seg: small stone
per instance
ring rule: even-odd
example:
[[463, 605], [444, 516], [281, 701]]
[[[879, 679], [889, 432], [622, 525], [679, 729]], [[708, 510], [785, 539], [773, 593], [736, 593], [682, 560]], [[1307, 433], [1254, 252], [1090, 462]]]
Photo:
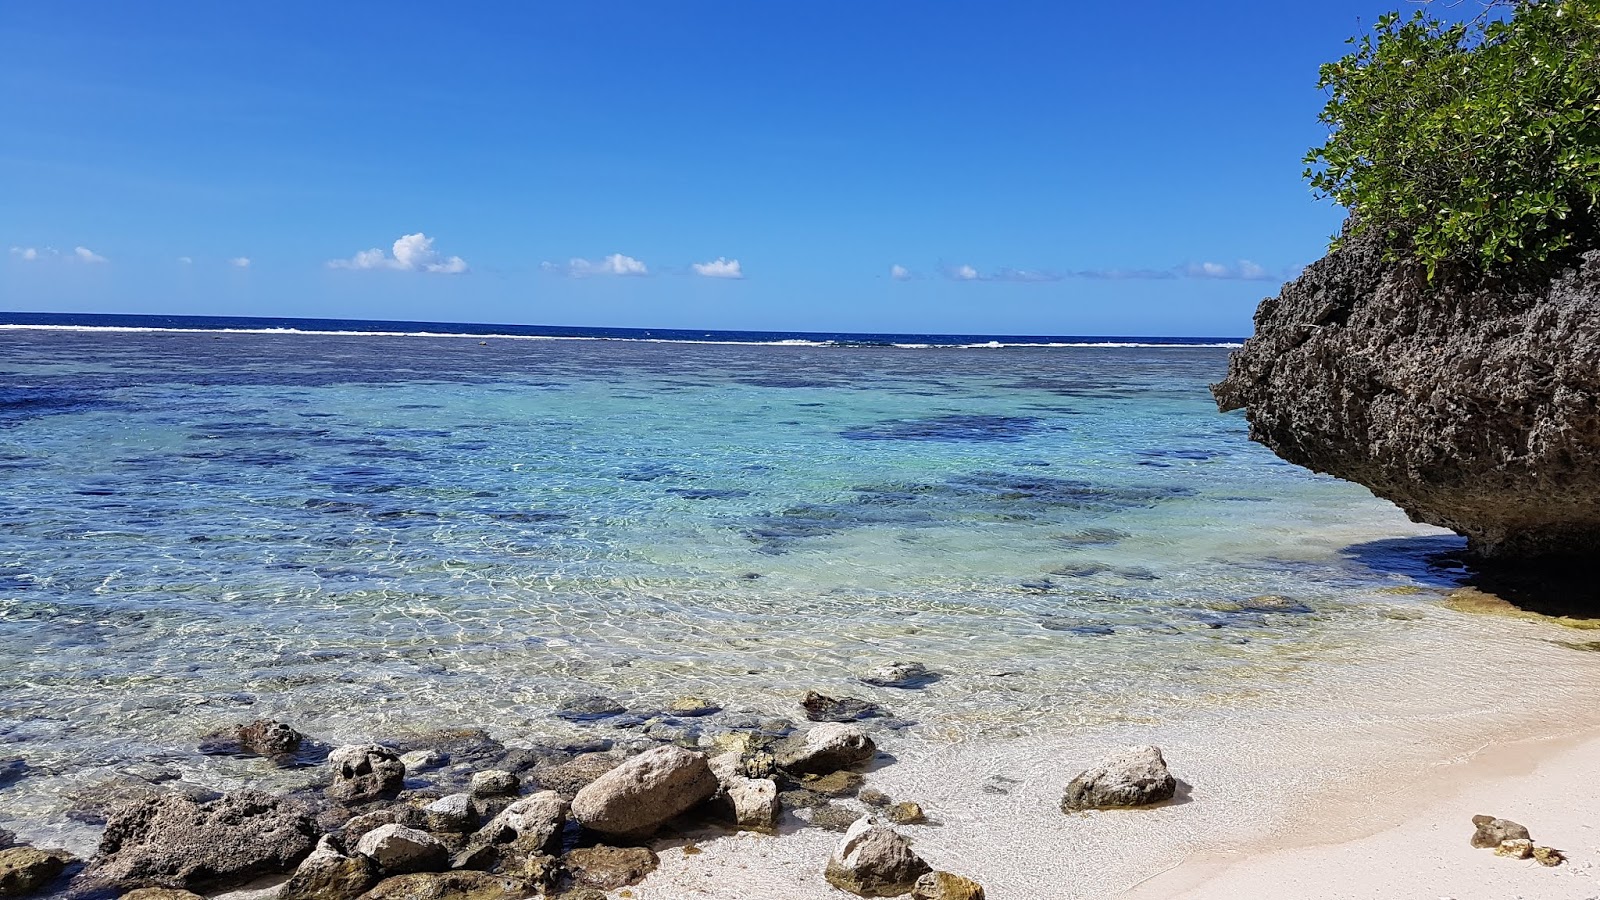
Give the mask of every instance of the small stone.
[[1068, 813], [1093, 809], [1123, 808], [1149, 805], [1170, 799], [1175, 795], [1176, 781], [1169, 772], [1159, 748], [1152, 746], [1135, 746], [1115, 755], [1077, 776], [1067, 787], [1061, 803], [1062, 811]]
[[1531, 840], [1531, 836], [1525, 827], [1513, 821], [1486, 815], [1477, 815], [1472, 818], [1475, 829], [1470, 842], [1473, 848], [1497, 848], [1506, 840]]
[[806, 789], [832, 797], [847, 797], [856, 795], [864, 782], [865, 777], [859, 773], [841, 770], [824, 775], [809, 775], [802, 778], [801, 784]]
[[38, 891], [61, 874], [69, 863], [74, 861], [73, 857], [63, 851], [48, 851], [26, 846], [0, 850], [0, 897], [23, 897]]
[[800, 704], [804, 711], [807, 719], [814, 722], [851, 722], [874, 717], [882, 717], [886, 715], [883, 709], [874, 703], [856, 698], [847, 698], [838, 699], [823, 695], [815, 691], [808, 691]]
[[691, 696], [685, 696], [673, 700], [666, 711], [675, 716], [686, 717], [699, 717], [712, 715], [721, 711], [722, 707], [710, 700], [703, 698]]
[[447, 764], [449, 760], [448, 756], [436, 750], [428, 749], [422, 749], [409, 752], [401, 755], [400, 760], [407, 772], [416, 772], [432, 770], [440, 768]]
[[572, 878], [578, 885], [605, 890], [612, 890], [637, 884], [658, 867], [660, 858], [648, 848], [636, 847], [620, 848], [601, 845], [592, 847], [575, 849], [564, 855], [563, 861]]
[[898, 825], [907, 825], [924, 824], [927, 820], [924, 810], [916, 802], [901, 802], [889, 807], [885, 814], [889, 821]]
[[284, 723], [268, 719], [258, 719], [238, 728], [237, 739], [241, 749], [260, 756], [269, 757], [291, 754], [298, 751], [304, 738], [297, 730]]
[[876, 753], [876, 744], [857, 726], [838, 723], [826, 723], [812, 728], [803, 735], [786, 739], [776, 747], [775, 757], [778, 767], [792, 772], [823, 774], [856, 766], [871, 759]]
[[983, 888], [975, 882], [962, 876], [940, 871], [926, 873], [918, 879], [912, 891], [912, 900], [986, 900]]
[[1541, 864], [1548, 867], [1560, 866], [1565, 860], [1565, 855], [1555, 848], [1536, 846], [1531, 851], [1534, 859]]
[[826, 880], [835, 887], [864, 897], [891, 897], [909, 892], [921, 876], [930, 872], [932, 868], [913, 852], [908, 841], [890, 828], [876, 823], [867, 817], [861, 817], [847, 830], [830, 859], [825, 870]]
[[424, 807], [423, 811], [429, 830], [450, 833], [464, 833], [472, 831], [478, 824], [479, 819], [477, 810], [470, 795], [463, 793], [458, 793], [436, 800]]
[[874, 788], [864, 788], [858, 792], [857, 797], [861, 802], [874, 807], [885, 808], [893, 804], [891, 797], [885, 793]]
[[521, 786], [517, 776], [504, 770], [488, 770], [474, 773], [471, 778], [470, 794], [475, 797], [486, 797], [515, 795]]
[[858, 680], [868, 685], [906, 689], [914, 689], [924, 687], [941, 677], [919, 662], [891, 662], [874, 668], [861, 675]]
[[1503, 841], [1495, 848], [1495, 855], [1518, 859], [1527, 859], [1533, 856], [1534, 847], [1530, 839], [1508, 839]]
[[330, 754], [327, 761], [332, 773], [332, 781], [326, 792], [333, 799], [345, 804], [360, 803], [396, 796], [404, 786], [405, 768], [398, 755], [390, 749], [374, 744], [339, 747]]
[[443, 871], [448, 865], [449, 855], [443, 844], [428, 833], [401, 825], [391, 824], [380, 826], [364, 835], [355, 848], [357, 852], [372, 859], [385, 875]]
[[626, 712], [626, 708], [611, 698], [595, 695], [569, 699], [558, 706], [554, 715], [559, 718], [574, 722], [592, 722], [620, 715]]

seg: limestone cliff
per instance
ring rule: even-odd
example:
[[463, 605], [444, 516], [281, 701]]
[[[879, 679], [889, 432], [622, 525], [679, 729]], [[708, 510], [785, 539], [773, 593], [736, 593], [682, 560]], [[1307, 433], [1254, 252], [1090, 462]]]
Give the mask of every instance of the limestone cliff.
[[1549, 282], [1535, 286], [1486, 283], [1467, 288], [1430, 284], [1409, 267], [1386, 263], [1373, 238], [1354, 238], [1313, 265], [1257, 309], [1254, 335], [1230, 360], [1228, 376], [1212, 388], [1222, 410], [1245, 408], [1253, 439], [1294, 463], [1364, 485], [1400, 506], [1414, 519], [1454, 529], [1483, 557], [1505, 560], [1600, 557], [1600, 251], [1593, 251]]

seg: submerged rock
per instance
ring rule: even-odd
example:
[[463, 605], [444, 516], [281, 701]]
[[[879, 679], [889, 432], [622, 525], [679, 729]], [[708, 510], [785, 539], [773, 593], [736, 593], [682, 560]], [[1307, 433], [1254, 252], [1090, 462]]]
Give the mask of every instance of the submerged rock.
[[941, 677], [921, 662], [891, 662], [873, 668], [859, 676], [859, 680], [868, 685], [909, 689], [922, 688]]
[[778, 767], [791, 772], [824, 774], [853, 767], [869, 761], [876, 754], [876, 745], [859, 726], [840, 723], [825, 723], [812, 728], [803, 735], [788, 738], [777, 746], [774, 753]]
[[637, 847], [621, 848], [600, 845], [592, 847], [575, 849], [564, 855], [563, 861], [574, 882], [579, 885], [604, 890], [613, 890], [637, 884], [658, 867], [659, 859], [655, 853], [646, 848]]
[[704, 698], [688, 696], [675, 699], [665, 710], [673, 716], [686, 717], [698, 717], [712, 715], [721, 711], [722, 707], [714, 702]]
[[1513, 821], [1486, 815], [1478, 815], [1471, 818], [1476, 829], [1470, 841], [1472, 847], [1481, 849], [1497, 847], [1506, 840], [1530, 840], [1531, 836], [1525, 827]]
[[862, 817], [850, 826], [837, 846], [825, 869], [826, 880], [836, 888], [865, 897], [892, 897], [910, 892], [920, 877], [930, 872], [932, 868], [913, 852], [908, 841], [890, 828], [874, 823], [869, 817]]
[[1132, 747], [1110, 757], [1098, 765], [1078, 775], [1067, 787], [1061, 803], [1062, 812], [1069, 813], [1087, 810], [1144, 806], [1168, 800], [1175, 795], [1176, 780], [1170, 773], [1159, 748], [1149, 745]]
[[529, 895], [526, 886], [519, 879], [473, 871], [453, 871], [440, 873], [415, 873], [387, 878], [362, 896], [361, 900], [519, 900]]
[[927, 822], [926, 814], [920, 805], [914, 802], [907, 801], [892, 805], [883, 814], [893, 823], [899, 825], [908, 825], [923, 824]]
[[1254, 335], [1230, 359], [1227, 377], [1212, 388], [1222, 410], [1245, 409], [1252, 437], [1292, 463], [1362, 484], [1400, 507], [1415, 520], [1454, 529], [1485, 557], [1516, 561], [1545, 558], [1594, 559], [1600, 552], [1600, 421], [1593, 398], [1600, 395], [1600, 251], [1586, 252], [1576, 266], [1539, 285], [1429, 283], [1414, 270], [1383, 260], [1382, 229], [1353, 236], [1257, 308]]
[[262, 875], [289, 871], [316, 846], [318, 830], [310, 812], [291, 801], [248, 790], [203, 804], [175, 794], [154, 795], [121, 807], [110, 816], [96, 855], [85, 880], [125, 889], [148, 886], [189, 888], [233, 885]]
[[239, 727], [237, 731], [237, 740], [243, 750], [260, 756], [273, 757], [291, 754], [300, 749], [303, 739], [303, 735], [287, 724], [269, 719], [260, 719]]
[[626, 712], [626, 708], [616, 701], [604, 696], [594, 695], [574, 698], [562, 702], [557, 708], [554, 714], [559, 718], [575, 722], [592, 722], [620, 715]]
[[704, 754], [670, 746], [662, 746], [647, 751], [624, 762], [578, 792], [572, 803], [572, 814], [584, 827], [601, 835], [628, 838], [646, 837], [667, 821], [714, 795], [719, 786]]
[[800, 703], [808, 720], [815, 722], [852, 722], [868, 718], [881, 717], [886, 715], [882, 708], [871, 702], [855, 698], [837, 699], [809, 690]]
[[620, 759], [605, 753], [584, 753], [564, 763], [535, 768], [533, 775], [541, 787], [569, 796], [576, 795], [579, 791], [619, 765]]

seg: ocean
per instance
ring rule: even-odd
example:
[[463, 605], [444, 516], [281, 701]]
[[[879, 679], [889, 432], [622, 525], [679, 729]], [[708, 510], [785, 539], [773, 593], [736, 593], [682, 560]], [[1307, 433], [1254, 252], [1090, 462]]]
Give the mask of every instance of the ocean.
[[[1356, 646], [1428, 629], [1461, 541], [1407, 519], [1360, 487], [1291, 467], [1248, 440], [1242, 416], [1218, 414], [1206, 388], [1225, 371], [1230, 339], [801, 334], [564, 329], [415, 323], [4, 314], [0, 347], [0, 755], [24, 758], [27, 775], [0, 791], [0, 826], [85, 848], [95, 837], [80, 798], [118, 780], [291, 787], [318, 776], [196, 751], [207, 732], [270, 716], [333, 744], [479, 726], [507, 743], [548, 739], [629, 741], [674, 697], [705, 696], [743, 720], [801, 722], [797, 701], [808, 690], [872, 700], [887, 713], [868, 724], [905, 748], [1108, 728], [1275, 703], [1270, 688], [1336, 671]], [[866, 686], [855, 678], [872, 664], [919, 660], [944, 677], [920, 691]], [[578, 725], [551, 715], [565, 699], [600, 694], [642, 714]], [[717, 716], [664, 723], [689, 741], [719, 728]]]

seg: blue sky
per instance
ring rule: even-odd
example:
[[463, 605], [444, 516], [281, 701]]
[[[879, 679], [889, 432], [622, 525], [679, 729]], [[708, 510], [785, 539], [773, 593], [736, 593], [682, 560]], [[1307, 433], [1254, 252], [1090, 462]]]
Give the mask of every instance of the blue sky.
[[1316, 68], [1396, 1], [1192, 3], [703, 2], [473, 4], [161, 2], [11, 4], [0, 26], [0, 310], [352, 317], [610, 326], [1062, 334], [1239, 335], [1282, 277], [1320, 256], [1342, 213], [1313, 197], [1301, 178], [1303, 152], [1321, 139]]

